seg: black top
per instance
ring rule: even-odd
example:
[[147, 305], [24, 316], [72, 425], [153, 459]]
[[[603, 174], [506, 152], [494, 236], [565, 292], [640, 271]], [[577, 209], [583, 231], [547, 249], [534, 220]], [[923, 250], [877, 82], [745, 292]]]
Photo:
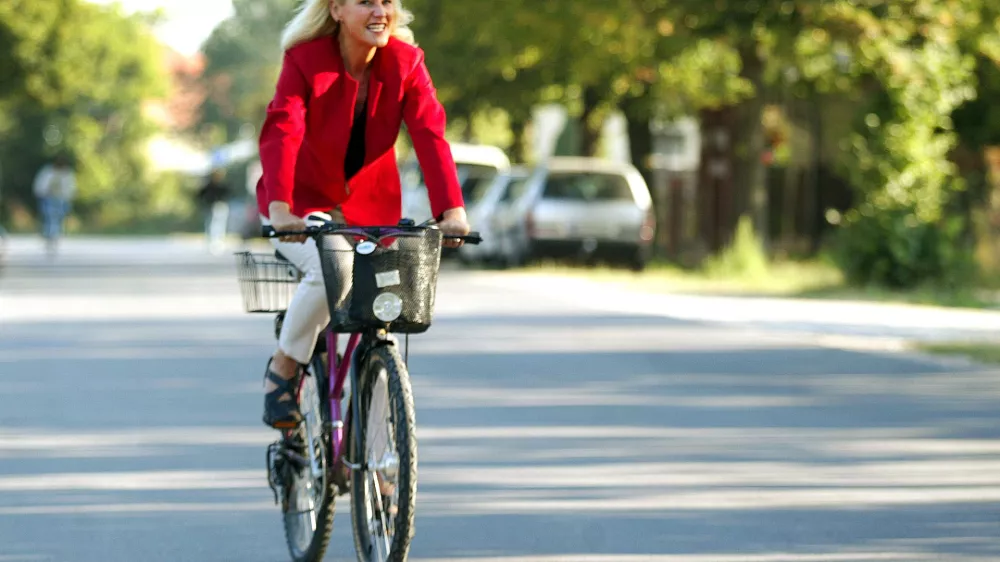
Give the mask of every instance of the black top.
[[228, 185], [211, 178], [199, 191], [197, 195], [198, 200], [202, 203], [209, 206], [217, 202], [224, 201], [230, 197], [230, 191]]
[[365, 158], [365, 135], [367, 112], [365, 106], [359, 114], [355, 116], [351, 131], [344, 164], [345, 180], [349, 180], [362, 168]]

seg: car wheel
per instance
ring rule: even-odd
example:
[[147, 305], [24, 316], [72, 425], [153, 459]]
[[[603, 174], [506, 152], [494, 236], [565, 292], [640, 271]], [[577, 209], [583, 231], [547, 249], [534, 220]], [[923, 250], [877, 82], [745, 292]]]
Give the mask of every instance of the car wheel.
[[651, 253], [649, 247], [641, 246], [636, 248], [630, 261], [629, 266], [632, 271], [641, 272], [645, 270], [649, 262]]

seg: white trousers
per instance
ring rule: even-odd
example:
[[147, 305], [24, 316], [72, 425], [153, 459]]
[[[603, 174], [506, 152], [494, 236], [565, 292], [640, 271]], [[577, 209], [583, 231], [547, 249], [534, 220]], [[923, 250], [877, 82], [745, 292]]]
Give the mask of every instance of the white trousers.
[[[278, 342], [278, 349], [301, 364], [308, 364], [314, 350], [317, 339], [330, 320], [330, 316], [325, 285], [320, 260], [320, 255], [315, 241], [311, 238], [302, 243], [282, 242], [277, 239], [271, 239], [272, 245], [288, 260], [305, 275], [295, 292], [287, 310]], [[336, 214], [332, 216], [320, 213], [313, 213], [305, 219], [308, 225], [320, 224], [315, 220], [308, 220], [313, 217], [344, 223], [343, 217]], [[346, 268], [337, 272], [339, 279], [339, 287], [347, 289], [352, 270]], [[342, 237], [337, 237], [335, 242], [337, 250], [345, 250], [347, 255], [352, 255], [350, 244]], [[260, 216], [262, 224], [269, 225], [267, 217]]]

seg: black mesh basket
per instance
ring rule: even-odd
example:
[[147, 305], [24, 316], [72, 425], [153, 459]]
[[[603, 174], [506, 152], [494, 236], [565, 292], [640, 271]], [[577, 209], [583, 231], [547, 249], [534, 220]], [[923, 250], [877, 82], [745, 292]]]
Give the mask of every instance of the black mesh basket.
[[243, 298], [245, 310], [252, 313], [273, 313], [282, 312], [286, 310], [301, 278], [301, 273], [289, 262], [279, 259], [273, 254], [236, 252], [239, 284]]
[[[372, 246], [352, 239], [347, 245], [342, 235], [328, 235], [317, 238], [332, 320], [331, 325], [336, 332], [358, 332], [368, 328], [383, 328], [395, 333], [418, 333], [426, 331], [431, 325], [441, 253], [441, 234], [438, 229], [414, 229], [404, 231], [404, 235], [383, 238], [370, 253], [362, 253]], [[389, 321], [379, 318], [376, 309], [386, 310], [387, 302], [389, 309], [401, 303], [398, 317]]]

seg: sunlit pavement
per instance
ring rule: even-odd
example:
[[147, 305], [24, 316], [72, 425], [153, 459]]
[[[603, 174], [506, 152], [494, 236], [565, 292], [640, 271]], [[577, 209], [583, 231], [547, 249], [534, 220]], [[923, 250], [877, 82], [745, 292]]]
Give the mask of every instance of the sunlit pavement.
[[[1000, 555], [1000, 374], [977, 366], [879, 350], [841, 349], [836, 341], [912, 337], [913, 322], [897, 326], [888, 314], [846, 323], [814, 310], [798, 313], [773, 303], [769, 318], [754, 300], [693, 301], [671, 296], [640, 296], [585, 282], [449, 270], [440, 279], [437, 320], [430, 333], [410, 339], [410, 362], [417, 402], [421, 465], [417, 533], [411, 560], [463, 562], [713, 562], [997, 560]], [[273, 435], [260, 425], [260, 375], [273, 344], [269, 317], [243, 315], [231, 255], [212, 256], [196, 238], [123, 240], [70, 239], [55, 260], [44, 257], [36, 240], [15, 238], [0, 277], [0, 561], [274, 561], [286, 559], [279, 516], [263, 479], [264, 448]], [[327, 560], [353, 560], [349, 515], [344, 501]], [[937, 317], [920, 328], [934, 335], [971, 330]], [[971, 332], [986, 333], [992, 321], [987, 314]]]

